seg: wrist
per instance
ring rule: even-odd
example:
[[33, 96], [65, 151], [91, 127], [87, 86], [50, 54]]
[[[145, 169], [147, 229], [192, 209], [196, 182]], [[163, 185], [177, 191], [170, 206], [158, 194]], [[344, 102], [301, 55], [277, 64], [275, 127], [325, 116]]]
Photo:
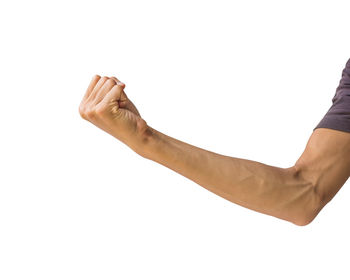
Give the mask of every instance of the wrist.
[[135, 152], [143, 157], [147, 158], [151, 158], [151, 155], [155, 153], [154, 152], [156, 144], [159, 140], [160, 134], [159, 136], [159, 131], [156, 130], [150, 126], [146, 123], [144, 127], [143, 128], [139, 130], [137, 143], [131, 147]]

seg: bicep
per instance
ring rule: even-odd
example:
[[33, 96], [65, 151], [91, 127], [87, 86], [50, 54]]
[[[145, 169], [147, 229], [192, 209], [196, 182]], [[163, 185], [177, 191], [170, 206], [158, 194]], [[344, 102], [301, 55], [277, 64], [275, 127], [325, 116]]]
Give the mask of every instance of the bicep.
[[344, 184], [350, 176], [350, 133], [348, 132], [326, 128], [318, 128], [312, 133], [302, 154], [295, 164], [296, 169], [299, 170], [301, 177], [311, 182], [315, 189], [315, 194], [319, 197], [321, 205], [320, 209], [331, 200]]

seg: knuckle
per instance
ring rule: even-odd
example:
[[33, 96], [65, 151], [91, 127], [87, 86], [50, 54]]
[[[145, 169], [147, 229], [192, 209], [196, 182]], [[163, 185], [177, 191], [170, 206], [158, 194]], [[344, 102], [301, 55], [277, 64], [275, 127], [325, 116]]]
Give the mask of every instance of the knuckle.
[[93, 110], [88, 110], [85, 114], [88, 119], [94, 119], [95, 115], [95, 111]]
[[104, 76], [100, 79], [104, 82], [106, 82], [109, 78], [106, 76]]
[[119, 80], [119, 79], [114, 76], [110, 77], [117, 83], [121, 82]]
[[94, 80], [100, 79], [102, 77], [96, 74], [91, 78]]
[[106, 111], [106, 108], [103, 106], [98, 106], [95, 110], [96, 115], [100, 117], [104, 115]]
[[117, 83], [112, 79], [110, 77], [106, 83], [108, 83], [108, 85], [114, 85]]
[[80, 105], [79, 108], [79, 112], [80, 116], [84, 119], [86, 119], [86, 114], [85, 109], [83, 105]]

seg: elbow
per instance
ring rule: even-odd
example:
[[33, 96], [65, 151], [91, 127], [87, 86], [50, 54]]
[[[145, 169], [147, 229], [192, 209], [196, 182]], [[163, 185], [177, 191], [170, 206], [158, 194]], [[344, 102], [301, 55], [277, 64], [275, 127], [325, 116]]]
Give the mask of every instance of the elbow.
[[294, 225], [301, 226], [306, 226], [308, 225], [316, 218], [317, 214], [313, 216], [305, 215], [301, 215], [296, 218], [295, 219], [291, 221]]
[[315, 219], [318, 214], [319, 210], [310, 210], [306, 209], [303, 207], [299, 207], [296, 212], [292, 219], [290, 219], [290, 223], [291, 221], [294, 225], [301, 226], [306, 226], [310, 224]]
[[315, 219], [326, 203], [322, 203], [322, 201], [317, 193], [318, 192], [312, 191], [307, 195], [308, 199], [306, 199], [304, 203], [301, 204], [296, 207], [297, 208], [294, 217], [291, 221], [294, 224], [298, 226], [306, 226], [312, 223]]

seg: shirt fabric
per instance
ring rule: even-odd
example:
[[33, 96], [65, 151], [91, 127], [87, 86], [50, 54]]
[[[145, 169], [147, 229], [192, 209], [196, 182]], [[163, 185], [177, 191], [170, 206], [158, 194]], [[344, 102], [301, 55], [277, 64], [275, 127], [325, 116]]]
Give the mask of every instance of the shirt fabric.
[[339, 85], [336, 90], [336, 92], [332, 100], [332, 104], [331, 106], [324, 116], [313, 130], [320, 128], [328, 128], [348, 132], [350, 133], [350, 58], [347, 62], [345, 67], [342, 72], [342, 77], [340, 81]]

